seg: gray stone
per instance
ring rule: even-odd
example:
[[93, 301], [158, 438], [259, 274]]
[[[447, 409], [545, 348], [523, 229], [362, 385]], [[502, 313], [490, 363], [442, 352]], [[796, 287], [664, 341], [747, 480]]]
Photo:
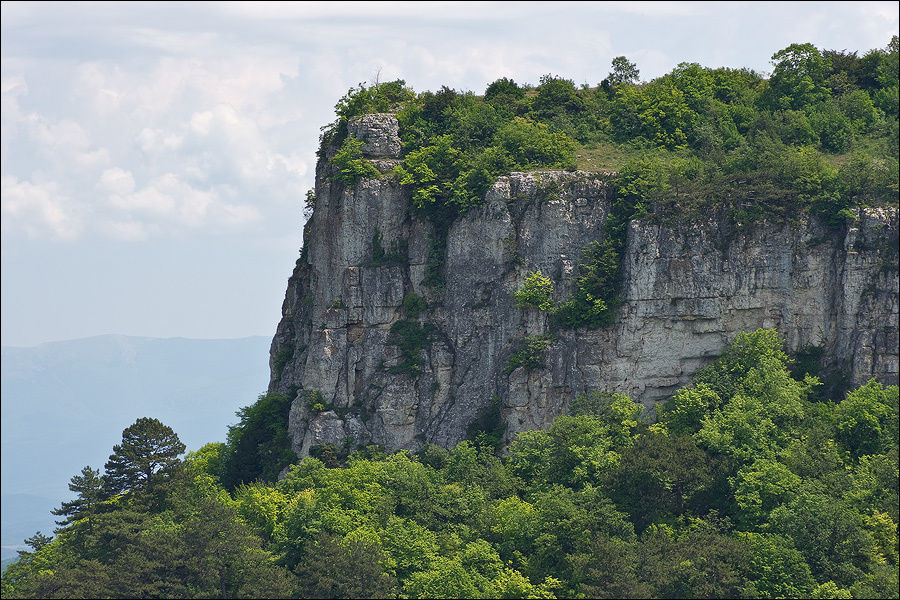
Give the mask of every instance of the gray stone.
[[[623, 303], [612, 326], [598, 330], [558, 330], [540, 369], [506, 371], [507, 361], [523, 336], [549, 332], [547, 315], [514, 306], [511, 295], [536, 269], [553, 279], [555, 301], [568, 299], [583, 247], [602, 238], [610, 204], [609, 174], [577, 172], [514, 173], [500, 178], [488, 192], [485, 204], [466, 213], [450, 227], [444, 259], [444, 289], [435, 291], [422, 284], [431, 243], [432, 226], [411, 216], [408, 192], [388, 178], [367, 179], [348, 190], [327, 178], [327, 164], [317, 166], [316, 206], [308, 227], [306, 261], [299, 261], [289, 281], [281, 320], [272, 344], [271, 359], [291, 355], [282, 371], [273, 370], [269, 391], [300, 390], [291, 410], [289, 428], [294, 450], [302, 457], [316, 444], [379, 443], [390, 449], [418, 449], [426, 441], [449, 447], [464, 439], [468, 426], [499, 398], [508, 439], [524, 430], [547, 427], [575, 395], [594, 388], [625, 393], [650, 408], [690, 381], [691, 375], [714, 359], [739, 332], [775, 327], [785, 339], [788, 351], [820, 345], [829, 368], [845, 371], [857, 386], [873, 377], [886, 384], [898, 383], [898, 216], [896, 208], [861, 210], [855, 226], [836, 231], [807, 216], [792, 224], [761, 222], [748, 231], [726, 231], [713, 219], [667, 226], [641, 221], [629, 223], [624, 261]], [[429, 307], [417, 319], [435, 328], [421, 356], [419, 373], [397, 373], [401, 351], [389, 342], [391, 326], [404, 317], [403, 298], [412, 291], [428, 299]], [[399, 151], [396, 120], [392, 115], [369, 115], [350, 122], [350, 132], [365, 141], [367, 157], [395, 157]], [[385, 244], [407, 242], [407, 264], [374, 264], [372, 242], [376, 228]], [[317, 389], [336, 410], [312, 415], [299, 394]]]
[[[401, 144], [399, 136], [399, 124], [395, 115], [388, 113], [376, 113], [361, 116], [349, 120], [347, 127], [348, 133], [364, 143], [361, 149], [364, 157], [372, 159], [390, 159], [400, 157]], [[376, 166], [384, 168], [386, 161], [378, 161]]]

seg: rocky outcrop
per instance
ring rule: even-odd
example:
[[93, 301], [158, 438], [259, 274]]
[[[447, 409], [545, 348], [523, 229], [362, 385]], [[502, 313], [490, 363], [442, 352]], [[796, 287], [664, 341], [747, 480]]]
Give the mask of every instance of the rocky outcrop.
[[[666, 225], [634, 220], [629, 227], [624, 259], [624, 301], [612, 326], [597, 330], [552, 329], [546, 312], [516, 307], [511, 295], [536, 269], [553, 279], [555, 301], [568, 299], [583, 247], [603, 237], [610, 204], [609, 175], [583, 172], [516, 173], [500, 178], [487, 194], [485, 204], [466, 213], [452, 224], [442, 247], [432, 225], [411, 215], [408, 193], [389, 177], [362, 180], [352, 189], [331, 181], [327, 161], [317, 166], [315, 209], [307, 228], [304, 254], [290, 278], [280, 323], [272, 344], [270, 390], [295, 396], [289, 419], [294, 449], [303, 456], [316, 444], [383, 444], [390, 449], [419, 447], [426, 441], [449, 447], [464, 438], [470, 424], [498, 406], [509, 437], [523, 430], [547, 427], [575, 395], [594, 388], [625, 393], [650, 407], [689, 381], [692, 374], [716, 357], [739, 331], [776, 327], [791, 350], [821, 348], [823, 366], [860, 384], [873, 377], [892, 385], [898, 381], [898, 210], [866, 208], [853, 226], [837, 231], [805, 216], [790, 224], [762, 223], [742, 232], [713, 220]], [[390, 162], [399, 154], [396, 120], [392, 115], [369, 115], [351, 123], [347, 130], [364, 142], [367, 157]], [[544, 367], [508, 369], [509, 357], [519, 348], [524, 336], [554, 335], [543, 356]], [[440, 268], [443, 285], [424, 285], [429, 263]], [[417, 364], [405, 354], [397, 323], [404, 323]], [[428, 302], [424, 311], [411, 310], [418, 296]]]

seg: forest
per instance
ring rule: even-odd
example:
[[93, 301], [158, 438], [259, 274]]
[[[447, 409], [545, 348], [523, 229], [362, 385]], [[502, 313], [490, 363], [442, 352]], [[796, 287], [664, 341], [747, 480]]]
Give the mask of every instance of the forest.
[[[548, 430], [524, 432], [504, 446], [493, 414], [474, 424], [467, 439], [448, 449], [428, 444], [417, 452], [323, 446], [299, 462], [291, 449], [286, 425], [292, 398], [268, 393], [240, 411], [224, 442], [210, 443], [187, 455], [176, 431], [148, 416], [126, 428], [102, 470], [86, 465], [68, 484], [75, 497], [55, 510], [59, 526], [51, 537], [38, 531], [2, 577], [1, 596], [37, 598], [171, 597], [332, 598], [897, 598], [898, 588], [898, 388], [873, 381], [852, 390], [821, 369], [815, 347], [789, 354], [774, 329], [739, 333], [722, 355], [695, 375], [690, 384], [650, 411], [626, 396], [596, 389], [576, 396]], [[515, 302], [554, 311], [554, 327], [604, 327], [615, 321], [619, 253], [629, 219], [690, 219], [712, 215], [741, 227], [813, 214], [838, 230], [854, 220], [858, 207], [898, 204], [898, 40], [895, 35], [886, 48], [867, 52], [825, 51], [798, 43], [774, 54], [772, 75], [684, 63], [658, 79], [641, 84], [637, 66], [621, 56], [595, 88], [547, 74], [535, 87], [499, 78], [481, 96], [447, 89], [416, 94], [402, 80], [352, 88], [336, 105], [336, 120], [323, 130], [320, 152], [336, 185], [353, 186], [360, 177], [392, 177], [409, 190], [416, 213], [444, 232], [458, 215], [479, 203], [497, 177], [514, 170], [577, 169], [614, 172], [615, 194], [606, 239], [586, 253], [571, 300], [552, 307], [540, 271], [517, 294]], [[360, 155], [360, 142], [347, 135], [347, 121], [363, 113], [395, 111], [404, 145], [399, 166], [382, 174]], [[404, 349], [413, 367], [421, 348], [412, 342]], [[324, 399], [310, 392], [304, 401], [324, 407]], [[402, 341], [422, 333], [397, 331]]]
[[890, 598], [898, 595], [898, 388], [871, 381], [839, 401], [816, 394], [821, 381], [783, 351], [783, 342], [772, 329], [740, 334], [726, 352], [656, 410], [656, 422], [648, 423], [641, 407], [626, 396], [595, 391], [577, 396], [549, 430], [521, 433], [501, 456], [482, 433], [448, 450], [429, 444], [417, 453], [366, 447], [341, 458], [334, 455], [304, 458], [277, 481], [272, 470], [251, 481], [227, 481], [241, 436], [259, 434], [265, 420], [245, 418], [231, 430], [228, 443], [210, 443], [180, 460], [184, 447], [172, 430], [154, 419], [140, 419], [124, 432], [102, 474], [87, 466], [69, 484], [78, 497], [54, 511], [62, 517], [54, 539], [38, 533], [2, 577], [3, 597], [196, 597], [621, 598], [625, 597]]

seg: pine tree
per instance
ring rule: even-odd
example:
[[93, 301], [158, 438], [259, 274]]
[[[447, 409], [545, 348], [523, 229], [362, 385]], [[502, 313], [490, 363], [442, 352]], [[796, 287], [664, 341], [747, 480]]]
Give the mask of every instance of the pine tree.
[[160, 473], [168, 473], [179, 461], [178, 456], [184, 452], [186, 448], [173, 430], [156, 419], [143, 417], [139, 419], [132, 425], [123, 431], [122, 443], [115, 445], [108, 461], [105, 466], [107, 482], [110, 490], [115, 493], [137, 490], [149, 490], [156, 475]]
[[71, 523], [86, 517], [88, 521], [89, 532], [93, 534], [93, 517], [96, 513], [98, 504], [105, 499], [104, 479], [100, 476], [99, 470], [95, 470], [86, 465], [82, 470], [80, 475], [74, 475], [69, 484], [69, 490], [78, 494], [74, 500], [62, 503], [60, 507], [51, 511], [53, 515], [66, 517], [62, 520], [56, 522], [60, 527], [57, 532], [68, 527]]

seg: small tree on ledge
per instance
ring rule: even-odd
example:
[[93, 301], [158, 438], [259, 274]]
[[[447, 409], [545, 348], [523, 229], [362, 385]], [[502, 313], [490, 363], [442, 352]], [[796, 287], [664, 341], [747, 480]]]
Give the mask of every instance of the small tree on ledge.
[[521, 308], [530, 307], [535, 307], [541, 310], [550, 310], [553, 306], [553, 286], [552, 281], [539, 270], [532, 273], [527, 276], [525, 282], [513, 295], [513, 299], [516, 305]]

